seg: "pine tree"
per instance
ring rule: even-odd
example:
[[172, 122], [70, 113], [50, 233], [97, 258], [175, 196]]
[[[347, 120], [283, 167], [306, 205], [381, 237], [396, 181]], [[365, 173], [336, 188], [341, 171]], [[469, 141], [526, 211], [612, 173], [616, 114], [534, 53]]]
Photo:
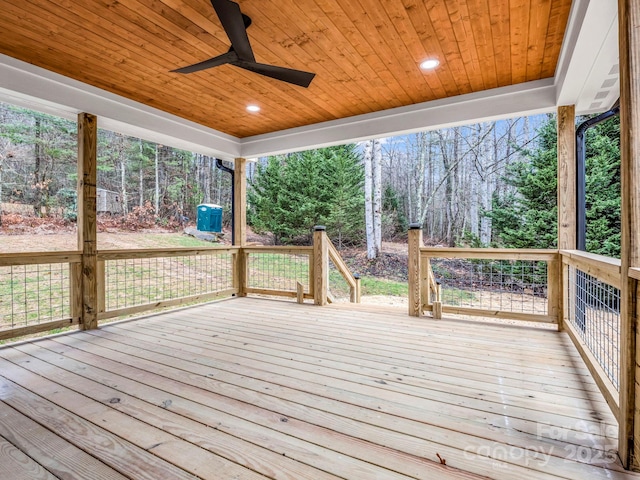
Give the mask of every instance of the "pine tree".
[[494, 238], [492, 243], [502, 246], [517, 248], [554, 248], [557, 243], [557, 139], [555, 118], [549, 116], [549, 120], [541, 126], [538, 132], [538, 149], [525, 152], [527, 159], [513, 164], [508, 167], [505, 179], [506, 183], [516, 188], [517, 193], [510, 193], [501, 198], [494, 197], [492, 201], [492, 210], [486, 214], [492, 221]]
[[[516, 193], [510, 193], [502, 197], [493, 196], [492, 211], [486, 213], [492, 220], [495, 235], [493, 240], [495, 245], [519, 248], [554, 248], [557, 243], [557, 141], [555, 118], [550, 117], [538, 130], [539, 139], [537, 149], [526, 152], [526, 160], [511, 165], [507, 172], [506, 182], [516, 188]], [[613, 117], [587, 131], [586, 178], [587, 251], [619, 258], [620, 250], [620, 176], [619, 117]]]
[[621, 189], [620, 184], [620, 160], [619, 117], [615, 116], [600, 124], [588, 131], [586, 142], [587, 148], [586, 171], [586, 202], [587, 226], [586, 247], [588, 252], [619, 258], [620, 254], [620, 217], [621, 213], [620, 206]]
[[322, 224], [327, 227], [327, 234], [339, 244], [356, 242], [361, 237], [363, 200], [362, 189], [363, 175], [361, 162], [353, 144], [303, 152], [277, 157], [269, 157], [266, 162], [258, 164], [248, 195], [249, 208], [248, 220], [256, 232], [272, 232], [276, 243], [309, 242], [314, 225]]

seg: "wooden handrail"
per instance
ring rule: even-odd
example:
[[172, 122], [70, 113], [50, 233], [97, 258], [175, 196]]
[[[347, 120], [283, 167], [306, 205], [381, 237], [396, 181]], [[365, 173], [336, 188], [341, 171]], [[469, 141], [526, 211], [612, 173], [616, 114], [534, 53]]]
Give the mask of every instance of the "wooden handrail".
[[581, 251], [577, 250], [561, 250], [562, 263], [574, 267], [604, 283], [606, 283], [616, 288], [621, 289], [621, 260], [613, 258]]
[[190, 248], [172, 248], [150, 249], [107, 250], [99, 250], [97, 254], [99, 260], [103, 261], [110, 260], [144, 258], [155, 258], [181, 256], [206, 255], [209, 254], [233, 254], [238, 253], [239, 247], [218, 247]]
[[554, 260], [558, 254], [558, 250], [552, 249], [516, 249], [494, 248], [468, 248], [446, 247], [420, 247], [421, 254], [429, 257], [450, 258], [484, 259], [507, 260]]
[[[558, 266], [559, 258], [559, 251], [554, 249], [518, 249], [431, 247], [419, 247], [420, 264], [426, 265], [420, 281], [429, 285], [423, 289], [422, 309], [431, 311], [434, 318], [441, 318], [441, 312], [500, 317], [525, 320], [558, 323], [559, 314], [558, 301], [558, 292], [561, 291]], [[522, 313], [507, 311], [493, 310], [442, 304], [441, 290], [431, 267], [431, 258], [448, 258], [488, 260], [527, 261], [546, 262], [548, 266], [547, 273], [547, 287], [550, 295], [546, 313]], [[433, 293], [434, 299], [432, 303], [430, 297]], [[423, 298], [426, 294], [429, 298]]]
[[349, 286], [350, 290], [350, 303], [359, 303], [360, 297], [360, 282], [353, 275], [336, 248], [330, 240], [328, 240], [328, 252], [330, 260], [333, 262], [337, 269]]
[[335, 247], [330, 240], [328, 244], [329, 250], [329, 257], [350, 287], [351, 288], [355, 288], [356, 282], [348, 267]]
[[76, 263], [81, 261], [81, 255], [79, 251], [62, 251], [60, 252], [37, 252], [15, 253], [0, 253], [0, 266], [13, 266], [24, 265], [43, 264], [66, 263]]

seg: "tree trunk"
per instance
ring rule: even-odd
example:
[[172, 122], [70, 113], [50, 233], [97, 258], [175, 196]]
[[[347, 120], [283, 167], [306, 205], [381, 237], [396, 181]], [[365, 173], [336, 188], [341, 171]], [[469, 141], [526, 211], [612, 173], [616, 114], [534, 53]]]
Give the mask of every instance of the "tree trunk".
[[159, 177], [159, 147], [156, 143], [155, 150], [155, 164], [154, 162], [155, 169], [155, 190], [154, 194], [155, 208], [155, 215], [159, 215], [160, 192]]
[[211, 179], [212, 161], [211, 157], [207, 156], [200, 156], [203, 160], [203, 185], [202, 187], [204, 191], [204, 203], [212, 203], [211, 192]]
[[365, 181], [364, 185], [365, 201], [365, 222], [367, 253], [367, 258], [372, 259], [376, 258], [377, 254], [375, 246], [375, 240], [373, 220], [373, 170], [372, 166], [373, 160], [373, 148], [372, 141], [365, 142], [364, 161]]
[[121, 201], [122, 209], [122, 213], [126, 215], [128, 212], [128, 195], [126, 183], [127, 176], [126, 175], [126, 171], [127, 157], [125, 154], [125, 143], [126, 139], [122, 136], [119, 135], [119, 147], [118, 151], [120, 167], [120, 174], [121, 172], [120, 181]]
[[382, 247], [382, 160], [381, 143], [377, 139], [373, 141], [373, 224], [374, 228], [375, 256], [377, 257], [381, 251]]
[[35, 143], [34, 147], [35, 153], [35, 159], [33, 177], [34, 201], [33, 207], [34, 209], [34, 214], [38, 217], [42, 217], [43, 195], [43, 191], [45, 187], [42, 175], [43, 162], [42, 135], [42, 119], [36, 116], [35, 121]]
[[138, 202], [139, 207], [143, 207], [144, 203], [144, 166], [143, 147], [143, 143], [141, 139], [139, 142], [140, 155], [139, 176], [139, 204]]

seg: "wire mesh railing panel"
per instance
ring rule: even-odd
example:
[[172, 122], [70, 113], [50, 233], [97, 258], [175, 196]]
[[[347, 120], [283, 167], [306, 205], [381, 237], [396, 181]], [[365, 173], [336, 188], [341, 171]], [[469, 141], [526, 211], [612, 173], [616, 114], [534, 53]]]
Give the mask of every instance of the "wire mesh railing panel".
[[620, 333], [620, 289], [603, 282], [573, 266], [569, 266], [568, 275], [569, 280], [568, 285], [568, 319], [600, 365], [615, 388], [619, 390]]
[[207, 254], [149, 258], [135, 258], [111, 260], [105, 261], [105, 309], [109, 311], [153, 303], [218, 292], [233, 288], [233, 270], [232, 255], [228, 253], [222, 254]]
[[350, 300], [351, 291], [349, 283], [344, 278], [334, 263], [330, 258], [328, 262], [329, 269], [328, 276], [329, 276], [328, 291], [333, 301], [343, 303], [349, 302]]
[[248, 270], [247, 281], [247, 287], [251, 289], [271, 290], [289, 292], [297, 292], [297, 283], [303, 284], [305, 293], [310, 293], [309, 268], [309, 254], [273, 253], [264, 253], [250, 252], [247, 257], [247, 266]]
[[507, 260], [444, 258], [430, 258], [431, 265], [435, 278], [441, 285], [441, 300], [443, 305], [491, 311], [544, 315], [548, 313], [547, 282], [547, 262], [543, 260]]
[[6, 329], [31, 326], [50, 321], [70, 318], [70, 292], [69, 263], [56, 263], [52, 264], [17, 265], [0, 267], [0, 329]]

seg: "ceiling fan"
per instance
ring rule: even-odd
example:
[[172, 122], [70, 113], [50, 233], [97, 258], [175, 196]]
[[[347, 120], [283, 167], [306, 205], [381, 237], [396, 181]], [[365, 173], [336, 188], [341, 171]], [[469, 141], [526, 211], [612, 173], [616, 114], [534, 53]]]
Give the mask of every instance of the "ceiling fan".
[[242, 13], [238, 4], [230, 0], [210, 0], [231, 43], [231, 47], [228, 52], [210, 59], [188, 66], [177, 69], [171, 72], [186, 74], [226, 64], [229, 64], [269, 77], [307, 88], [316, 74], [313, 73], [260, 63], [256, 62], [247, 34], [246, 30], [252, 23], [251, 18]]

